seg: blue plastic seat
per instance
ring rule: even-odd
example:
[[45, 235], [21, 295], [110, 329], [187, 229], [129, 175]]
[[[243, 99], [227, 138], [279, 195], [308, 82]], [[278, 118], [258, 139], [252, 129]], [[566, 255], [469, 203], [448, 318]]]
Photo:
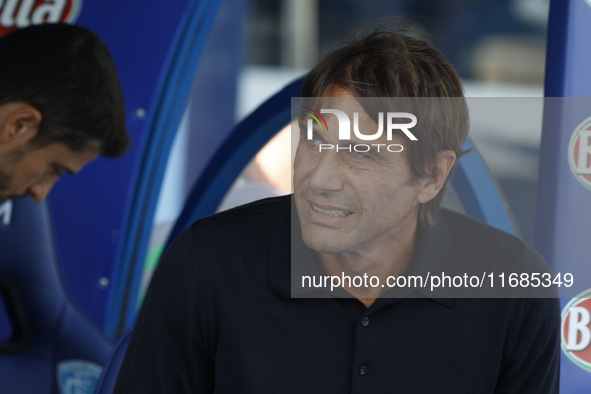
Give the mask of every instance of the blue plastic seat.
[[56, 259], [48, 211], [45, 203], [37, 204], [28, 199], [8, 201], [0, 205], [0, 370], [1, 391], [8, 393], [56, 394], [61, 393], [92, 393], [100, 375], [103, 366], [108, 359], [112, 346], [96, 326], [88, 320], [71, 301], [64, 286]]

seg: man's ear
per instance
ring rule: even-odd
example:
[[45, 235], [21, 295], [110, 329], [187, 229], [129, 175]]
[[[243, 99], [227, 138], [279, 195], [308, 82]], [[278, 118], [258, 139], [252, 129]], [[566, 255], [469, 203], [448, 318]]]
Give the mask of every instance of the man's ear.
[[420, 189], [417, 197], [420, 203], [422, 204], [427, 202], [434, 198], [443, 186], [456, 160], [456, 153], [451, 150], [442, 150], [437, 153], [436, 166], [436, 171], [431, 178], [424, 178], [419, 181]]
[[26, 103], [9, 103], [4, 105], [0, 106], [0, 142], [4, 145], [20, 145], [26, 143], [36, 135], [43, 116], [37, 109]]

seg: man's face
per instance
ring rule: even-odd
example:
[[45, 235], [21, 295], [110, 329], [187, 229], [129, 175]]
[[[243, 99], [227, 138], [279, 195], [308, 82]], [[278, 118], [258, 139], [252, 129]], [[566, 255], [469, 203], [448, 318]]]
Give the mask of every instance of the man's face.
[[92, 141], [87, 148], [79, 152], [74, 152], [65, 145], [60, 143], [55, 143], [39, 148], [31, 148], [27, 145], [15, 147], [12, 151], [5, 154], [0, 159], [0, 201], [12, 198], [21, 198], [29, 194], [34, 201], [39, 202], [44, 200], [55, 183], [62, 173], [75, 174], [81, 170], [83, 166], [96, 158], [99, 154], [100, 142]]
[[[352, 132], [350, 141], [338, 141], [338, 123], [334, 115], [325, 116], [329, 132], [316, 130], [314, 140], [308, 142], [305, 130], [301, 130], [294, 163], [294, 194], [304, 242], [311, 248], [319, 252], [334, 253], [362, 253], [391, 245], [403, 232], [414, 231], [416, 227], [421, 183], [412, 181], [412, 175], [406, 152], [395, 153], [386, 151], [377, 152], [373, 150], [365, 154], [331, 150], [318, 152], [318, 144], [322, 143], [335, 145], [362, 144], [368, 142], [357, 140]], [[349, 99], [345, 102], [338, 97], [352, 97], [350, 93], [338, 87], [331, 86], [325, 93], [321, 108], [335, 108], [346, 112], [353, 123], [353, 112], [359, 112], [359, 129], [375, 132], [378, 126], [357, 101]], [[391, 141], [386, 141], [386, 132], [380, 139], [371, 143], [400, 144], [407, 148], [409, 141], [402, 136], [394, 135]]]

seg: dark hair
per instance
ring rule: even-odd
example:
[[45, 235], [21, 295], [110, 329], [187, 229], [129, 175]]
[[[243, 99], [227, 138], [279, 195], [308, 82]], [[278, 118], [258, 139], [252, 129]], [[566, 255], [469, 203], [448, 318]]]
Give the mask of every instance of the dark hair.
[[24, 102], [36, 108], [42, 115], [42, 120], [36, 135], [30, 143], [34, 147], [40, 147], [55, 143], [63, 143], [75, 152], [87, 148], [90, 141], [98, 139], [101, 143], [101, 155], [115, 157], [122, 155], [131, 143], [126, 129], [124, 104], [121, 90], [114, 63], [107, 49], [96, 35], [83, 27], [65, 24], [41, 24], [17, 30], [6, 35], [0, 41], [0, 105], [12, 102]]
[[[322, 97], [329, 85], [337, 85], [348, 91], [355, 97], [442, 97], [450, 100], [437, 100], [436, 109], [430, 108], [436, 115], [430, 117], [430, 123], [421, 127], [420, 144], [409, 144], [407, 150], [414, 181], [435, 175], [437, 153], [442, 150], [453, 150], [459, 159], [465, 152], [461, 147], [468, 134], [468, 113], [459, 77], [453, 67], [443, 56], [424, 41], [410, 37], [401, 31], [373, 31], [328, 54], [311, 70], [303, 84], [302, 97]], [[435, 198], [420, 206], [419, 219], [424, 224], [432, 223], [432, 215], [440, 206], [445, 190], [445, 184]], [[365, 105], [362, 99], [360, 105]]]

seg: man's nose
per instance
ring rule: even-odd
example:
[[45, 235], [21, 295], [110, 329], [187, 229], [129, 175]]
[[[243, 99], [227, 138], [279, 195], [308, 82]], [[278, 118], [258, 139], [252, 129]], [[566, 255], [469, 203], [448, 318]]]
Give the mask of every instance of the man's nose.
[[309, 183], [311, 188], [318, 193], [339, 191], [343, 189], [344, 185], [344, 169], [338, 153], [330, 151], [325, 152], [321, 152], [309, 177]]
[[39, 203], [45, 200], [45, 199], [54, 185], [58, 178], [57, 176], [54, 177], [46, 178], [39, 181], [34, 184], [29, 188], [28, 193], [35, 202]]

